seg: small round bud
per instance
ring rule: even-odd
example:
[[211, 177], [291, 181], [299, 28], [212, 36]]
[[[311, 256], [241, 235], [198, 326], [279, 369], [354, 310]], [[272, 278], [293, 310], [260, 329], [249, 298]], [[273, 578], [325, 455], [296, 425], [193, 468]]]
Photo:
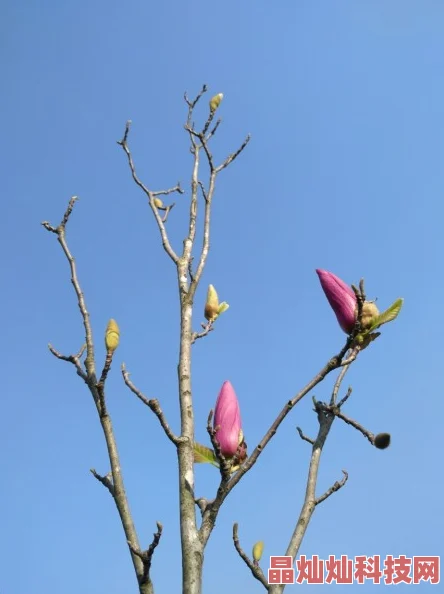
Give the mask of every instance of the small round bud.
[[158, 198], [154, 198], [154, 204], [156, 207], [157, 208], [163, 208], [163, 204], [162, 200]]
[[371, 327], [372, 321], [379, 315], [379, 311], [375, 303], [371, 302], [365, 301], [362, 308], [361, 325], [362, 329], [365, 330]]
[[389, 446], [391, 441], [391, 437], [389, 433], [380, 433], [375, 436], [374, 440], [374, 444], [376, 448], [381, 449], [385, 449]]

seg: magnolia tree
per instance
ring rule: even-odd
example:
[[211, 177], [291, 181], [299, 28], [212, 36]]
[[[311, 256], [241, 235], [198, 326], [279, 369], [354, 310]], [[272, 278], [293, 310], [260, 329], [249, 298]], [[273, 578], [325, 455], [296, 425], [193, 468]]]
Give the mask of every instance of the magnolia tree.
[[[175, 433], [169, 425], [158, 400], [148, 398], [133, 384], [124, 365], [121, 369], [124, 383], [156, 416], [166, 436], [177, 448], [178, 460], [183, 594], [201, 594], [204, 551], [213, 530], [220, 509], [228, 495], [251, 469], [286, 417], [311, 390], [333, 372], [337, 373], [329, 402], [321, 402], [312, 397], [319, 427], [315, 438], [308, 437], [298, 428], [299, 436], [311, 445], [312, 451], [309, 466], [305, 498], [284, 555], [296, 557], [311, 518], [317, 506], [347, 483], [347, 473], [324, 493], [317, 493], [316, 484], [322, 449], [336, 417], [358, 430], [377, 448], [384, 449], [390, 444], [390, 435], [386, 433], [375, 435], [344, 413], [343, 408], [351, 393], [350, 387], [343, 397], [339, 396], [341, 384], [348, 370], [361, 352], [380, 336], [379, 327], [397, 317], [402, 305], [402, 299], [398, 299], [383, 313], [379, 312], [375, 303], [366, 300], [363, 280], [356, 286], [349, 286], [331, 272], [316, 270], [322, 288], [346, 337], [344, 345], [292, 399], [282, 403], [282, 409], [260, 441], [249, 455], [243, 433], [239, 403], [233, 386], [227, 380], [222, 386], [213, 410], [209, 413], [207, 427], [212, 449], [195, 442], [192, 382], [192, 348], [194, 343], [214, 330], [216, 321], [229, 307], [225, 302], [220, 303], [215, 287], [208, 286], [204, 315], [206, 320], [197, 332], [193, 323], [193, 304], [209, 254], [212, 210], [217, 177], [244, 151], [250, 139], [248, 135], [240, 147], [219, 164], [214, 161], [210, 146], [221, 121], [215, 117], [223, 97], [221, 92], [210, 99], [207, 119], [202, 128], [196, 128], [193, 119], [195, 107], [207, 90], [205, 85], [193, 101], [185, 94], [187, 113], [185, 128], [193, 157], [187, 228], [181, 252], [175, 250], [168, 233], [168, 219], [174, 204], [164, 204], [161, 197], [185, 193], [180, 184], [168, 190], [153, 190], [138, 177], [128, 141], [131, 122], [127, 122], [123, 137], [118, 143], [127, 159], [134, 182], [146, 196], [166, 254], [175, 263], [180, 309], [178, 380], [178, 403], [180, 410], [180, 433]], [[162, 526], [159, 522], [152, 541], [146, 549], [140, 544], [125, 490], [117, 446], [106, 398], [106, 381], [119, 341], [120, 331], [116, 320], [110, 320], [105, 332], [106, 356], [103, 366], [97, 367], [92, 327], [74, 259], [66, 238], [66, 228], [77, 198], [72, 197], [59, 225], [53, 227], [47, 220], [41, 224], [55, 235], [69, 263], [71, 280], [77, 298], [85, 333], [85, 343], [77, 354], [64, 355], [49, 344], [49, 351], [57, 358], [71, 363], [88, 388], [93, 398], [106, 442], [111, 472], [103, 476], [91, 469], [92, 474], [109, 492], [115, 503], [122, 525], [135, 573], [140, 594], [152, 594], [155, 588], [150, 575], [153, 554], [161, 539]], [[267, 573], [259, 566], [264, 542], [254, 544], [251, 558], [243, 549], [238, 538], [238, 525], [233, 525], [233, 544], [254, 577], [272, 594], [282, 593], [285, 587], [281, 584], [269, 584]], [[220, 480], [217, 492], [208, 498], [197, 497], [194, 479], [195, 463], [209, 463], [219, 468]], [[203, 239], [198, 248], [195, 238], [199, 206], [203, 207]], [[203, 181], [201, 159], [204, 163], [207, 182]]]

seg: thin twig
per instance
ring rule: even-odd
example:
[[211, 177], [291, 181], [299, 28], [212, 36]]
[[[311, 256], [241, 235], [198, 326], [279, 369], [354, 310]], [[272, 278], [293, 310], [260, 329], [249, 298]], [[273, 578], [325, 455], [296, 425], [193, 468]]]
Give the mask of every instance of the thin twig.
[[189, 108], [188, 120], [191, 122], [192, 114], [195, 107], [198, 102], [204, 93], [206, 93], [208, 89], [206, 84], [204, 84], [201, 90], [193, 101], [189, 100], [187, 93], [186, 91], [184, 94], [184, 98]]
[[345, 403], [351, 395], [352, 393], [352, 387], [350, 386], [347, 391], [346, 395], [337, 403], [337, 407], [340, 409]]
[[[94, 345], [91, 325], [82, 290], [78, 279], [75, 261], [67, 245], [65, 234], [65, 228], [77, 199], [74, 195], [70, 200], [60, 225], [56, 229], [46, 221], [42, 225], [49, 231], [56, 234], [58, 240], [69, 263], [71, 274], [71, 281], [75, 291], [85, 330], [87, 356], [85, 362], [86, 376], [81, 375], [86, 382], [96, 405], [106, 442], [112, 475], [112, 484], [109, 478], [102, 477], [92, 470], [93, 475], [106, 486], [112, 495], [120, 517], [125, 534], [126, 539], [138, 545], [138, 538], [126, 495], [119, 456], [110, 416], [104, 413], [104, 401], [97, 387], [97, 382], [95, 370]], [[136, 575], [139, 581], [143, 569], [142, 562], [132, 553], [132, 561]], [[140, 589], [140, 594], [153, 594], [152, 585], [150, 581], [145, 587]], [[124, 138], [128, 135], [126, 131]]]
[[204, 182], [199, 181], [198, 183], [202, 193], [202, 195], [205, 201], [209, 200], [208, 199], [208, 198], [205, 187], [203, 183]]
[[202, 324], [203, 330], [201, 333], [195, 332], [192, 335], [191, 340], [191, 344], [192, 344], [197, 340], [206, 336], [212, 331], [214, 330], [213, 323], [213, 321], [210, 321], [206, 324]]
[[222, 120], [219, 118], [216, 123], [212, 130], [210, 132], [206, 137], [206, 141], [208, 142], [215, 134]]
[[103, 369], [100, 379], [96, 386], [99, 397], [99, 403], [100, 409], [99, 413], [101, 417], [107, 414], [106, 404], [105, 397], [105, 384], [108, 374], [110, 370], [113, 357], [114, 351], [108, 349]]
[[[127, 156], [128, 162], [134, 182], [138, 185], [147, 196], [153, 213], [158, 226], [162, 241], [162, 245], [167, 253], [176, 265], [180, 259], [171, 246], [165, 226], [163, 221], [159, 214], [157, 209], [154, 204], [154, 194], [142, 182], [137, 175], [132, 155], [127, 142], [131, 124], [130, 119], [126, 124], [125, 131], [122, 140], [117, 142], [122, 148]], [[172, 193], [172, 190], [182, 194], [183, 192], [179, 184], [170, 191], [166, 190], [164, 192]]]
[[303, 440], [313, 445], [315, 440], [306, 436], [305, 435], [300, 427], [296, 427], [297, 430], [302, 440]]
[[339, 481], [337, 481], [322, 495], [315, 500], [315, 504], [316, 506], [323, 502], [324, 501], [331, 495], [337, 491], [344, 486], [348, 479], [348, 472], [344, 470], [342, 470], [343, 474], [344, 474], [343, 478]]
[[349, 367], [347, 366], [342, 367], [342, 368], [334, 385], [330, 401], [331, 406], [335, 405], [337, 399], [337, 395], [340, 387], [342, 383], [344, 377], [347, 372]]
[[374, 445], [374, 441], [375, 435], [360, 424], [356, 421], [345, 415], [338, 410], [334, 412], [335, 416], [336, 416], [347, 424], [353, 427], [358, 430], [361, 434], [365, 436], [372, 445]]
[[227, 159], [220, 165], [216, 168], [216, 173], [219, 173], [221, 171], [233, 162], [240, 154], [246, 147], [251, 139], [251, 135], [247, 135], [246, 139], [244, 141], [238, 150], [233, 153], [227, 157]]
[[166, 190], [162, 190], [156, 191], [151, 192], [152, 196], [157, 197], [155, 196], [164, 195], [168, 195], [172, 193], [175, 193], [184, 194], [184, 190], [181, 187], [181, 185], [179, 181], [174, 187]]
[[80, 310], [85, 331], [85, 338], [87, 354], [85, 362], [85, 367], [87, 372], [88, 378], [94, 379], [95, 369], [93, 335], [89, 317], [83, 293], [80, 286], [77, 275], [76, 263], [69, 249], [66, 241], [65, 232], [66, 226], [75, 204], [78, 198], [77, 196], [72, 196], [69, 202], [60, 225], [56, 228], [53, 227], [46, 221], [41, 224], [49, 231], [55, 233], [69, 263], [71, 274], [71, 280], [77, 296], [78, 306]]
[[143, 564], [143, 573], [139, 582], [141, 584], [145, 584], [148, 580], [152, 561], [152, 557], [155, 549], [159, 544], [162, 533], [163, 527], [160, 522], [156, 522], [157, 527], [158, 531], [154, 534], [152, 542], [147, 550], [141, 551], [139, 547], [135, 546], [131, 541], [127, 541], [129, 547], [133, 554], [140, 558]]
[[109, 350], [107, 353], [104, 366], [101, 375], [100, 379], [97, 385], [103, 387], [106, 381], [107, 377], [108, 374], [110, 370], [113, 357], [114, 351]]
[[147, 406], [152, 410], [157, 417], [165, 433], [172, 443], [177, 445], [181, 442], [181, 438], [176, 435], [171, 429], [168, 423], [157, 399], [149, 399], [133, 384], [129, 378], [129, 373], [126, 369], [124, 364], [122, 364], [121, 370], [124, 381], [128, 388]]
[[356, 359], [358, 355], [361, 350], [361, 346], [360, 345], [356, 345], [352, 350], [350, 356], [346, 359], [343, 360], [341, 364], [342, 367], [348, 366]]
[[166, 223], [170, 212], [175, 205], [175, 203], [173, 203], [165, 208], [165, 214], [163, 218], [162, 216], [162, 223]]
[[114, 488], [112, 480], [112, 474], [110, 471], [107, 475], [103, 476], [97, 473], [95, 469], [90, 469], [90, 471], [95, 478], [106, 487], [112, 496], [114, 497]]
[[50, 344], [48, 344], [48, 348], [53, 355], [57, 358], [65, 361], [70, 362], [75, 365], [77, 373], [86, 383], [88, 380], [87, 376], [83, 370], [80, 363], [80, 359], [82, 356], [86, 348], [86, 344], [83, 345], [80, 350], [76, 355], [71, 355], [67, 356], [63, 355], [58, 351]]
[[[330, 406], [317, 401], [313, 398], [319, 423], [319, 429], [318, 434], [312, 448], [305, 497], [298, 520], [288, 545], [285, 555], [295, 558], [298, 552], [304, 537], [311, 518], [317, 505], [323, 501], [334, 492], [343, 486], [347, 480], [345, 472], [343, 481], [334, 484], [328, 491], [318, 498], [316, 496], [317, 481], [321, 457], [323, 448], [328, 435], [335, 418], [335, 414]], [[340, 371], [339, 376], [334, 385], [331, 398], [334, 400], [346, 373], [349, 368], [349, 365]], [[274, 585], [269, 588], [269, 594], [281, 594], [285, 587], [281, 585]]]
[[267, 591], [269, 587], [267, 580], [260, 567], [254, 564], [249, 558], [243, 550], [240, 544], [238, 534], [238, 523], [233, 524], [233, 542], [237, 552], [242, 559], [248, 567], [255, 578], [262, 583]]

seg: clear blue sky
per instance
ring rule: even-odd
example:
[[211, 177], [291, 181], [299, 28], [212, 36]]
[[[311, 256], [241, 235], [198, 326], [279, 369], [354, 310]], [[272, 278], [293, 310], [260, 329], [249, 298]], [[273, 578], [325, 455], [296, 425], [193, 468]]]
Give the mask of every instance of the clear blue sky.
[[[121, 326], [121, 342], [108, 384], [108, 399], [120, 449], [128, 494], [143, 544], [148, 545], [158, 519], [165, 531], [152, 565], [157, 594], [180, 591], [180, 568], [175, 453], [150, 412], [123, 386], [118, 363], [125, 361], [134, 381], [149, 396], [159, 398], [172, 427], [179, 429], [176, 382], [178, 305], [174, 269], [162, 250], [146, 200], [131, 181], [123, 153], [117, 145], [127, 119], [133, 119], [131, 144], [141, 177], [154, 189], [189, 182], [191, 160], [185, 135], [183, 92], [197, 93], [203, 83], [225, 95], [214, 153], [221, 160], [251, 132], [252, 142], [240, 159], [221, 176], [215, 200], [212, 251], [195, 306], [195, 327], [200, 324], [206, 286], [212, 282], [231, 307], [208, 338], [195, 344], [193, 385], [198, 439], [206, 442], [205, 422], [223, 380], [232, 381], [240, 400], [246, 438], [251, 451], [287, 399], [296, 393], [342, 345], [344, 338], [320, 288], [314, 268], [328, 268], [351, 284], [364, 275], [368, 293], [384, 308], [400, 295], [406, 299], [401, 315], [359, 359], [346, 380], [355, 390], [344, 411], [375, 432], [390, 431], [393, 445], [386, 451], [375, 450], [355, 431], [337, 421], [326, 446], [319, 479], [319, 494], [349, 470], [349, 484], [317, 509], [300, 553], [309, 554], [435, 555], [443, 553], [442, 473], [442, 309], [444, 153], [444, 5], [437, 0], [238, 1], [77, 2], [4, 2], [1, 7], [2, 115], [2, 340], [0, 591], [4, 594], [96, 593], [120, 594], [137, 590], [119, 520], [108, 492], [89, 475], [89, 467], [108, 472], [104, 443], [89, 393], [70, 365], [56, 360], [46, 350], [49, 341], [66, 354], [77, 351], [82, 341], [82, 326], [64, 258], [54, 236], [39, 227], [43, 219], [58, 224], [71, 194], [81, 196], [67, 230], [93, 322], [99, 362], [104, 357], [103, 332], [110, 316]], [[265, 557], [285, 552], [304, 494], [310, 447], [296, 436], [296, 424], [313, 435], [317, 422], [308, 398], [290, 415], [258, 463], [226, 501], [206, 553], [205, 593], [262, 592], [232, 547], [232, 522], [239, 521], [242, 546], [249, 552], [254, 541], [265, 539]], [[182, 245], [189, 193], [178, 198], [168, 226], [175, 247]], [[211, 497], [218, 481], [216, 469], [197, 467], [197, 495]], [[314, 392], [319, 399], [328, 399], [332, 377]], [[206, 117], [206, 100], [197, 116]]]

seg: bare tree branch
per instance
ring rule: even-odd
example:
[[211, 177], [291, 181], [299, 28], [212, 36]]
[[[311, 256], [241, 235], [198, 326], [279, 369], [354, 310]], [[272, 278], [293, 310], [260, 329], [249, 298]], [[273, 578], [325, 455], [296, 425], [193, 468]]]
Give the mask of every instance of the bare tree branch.
[[100, 411], [100, 415], [102, 416], [107, 414], [106, 404], [105, 399], [105, 390], [104, 388], [107, 377], [110, 370], [113, 357], [114, 351], [108, 350], [103, 368], [100, 379], [96, 386], [99, 397]]
[[279, 426], [295, 405], [331, 372], [340, 367], [343, 359], [354, 339], [353, 333], [348, 339], [341, 351], [327, 363], [315, 377], [293, 398], [287, 402], [261, 441], [252, 453], [240, 467], [240, 468], [230, 479], [228, 483], [224, 484], [220, 483], [216, 496], [211, 505], [208, 505], [204, 513], [200, 530], [202, 541], [206, 543], [212, 531], [220, 507], [227, 496], [244, 475], [251, 469], [268, 443], [276, 433]]
[[165, 226], [163, 221], [159, 214], [157, 209], [154, 204], [154, 197], [160, 193], [170, 193], [174, 191], [179, 193], [183, 193], [183, 190], [181, 189], [179, 184], [174, 188], [170, 190], [158, 191], [154, 193], [145, 186], [138, 177], [135, 168], [131, 152], [127, 142], [131, 124], [130, 119], [126, 125], [124, 134], [122, 140], [118, 142], [126, 154], [133, 179], [136, 183], [148, 197], [149, 204], [153, 213], [158, 226], [162, 241], [162, 244], [167, 254], [168, 254], [175, 264], [177, 264], [179, 259], [177, 255], [171, 246]]
[[210, 321], [206, 324], [202, 324], [203, 330], [201, 333], [193, 332], [191, 340], [191, 344], [192, 344], [197, 340], [206, 336], [212, 331], [214, 330], [213, 321]]
[[160, 195], [169, 195], [169, 194], [177, 192], [177, 193], [184, 194], [184, 190], [182, 190], [180, 182], [178, 182], [175, 187], [166, 190], [162, 190], [151, 192], [152, 196], [156, 197]]
[[70, 200], [66, 211], [60, 224], [57, 228], [52, 227], [46, 220], [41, 224], [49, 231], [55, 233], [69, 263], [71, 272], [71, 281], [75, 290], [84, 326], [85, 332], [87, 356], [85, 362], [85, 367], [87, 372], [88, 378], [93, 378], [95, 374], [94, 349], [93, 342], [93, 335], [88, 312], [86, 306], [84, 296], [80, 287], [77, 275], [77, 271], [75, 261], [67, 245], [65, 234], [66, 226], [78, 197], [73, 195]]
[[216, 168], [216, 173], [218, 173], [231, 164], [240, 154], [246, 147], [251, 139], [251, 135], [247, 135], [246, 139], [244, 141], [237, 151], [228, 156], [226, 160], [220, 165]]
[[187, 121], [190, 123], [192, 118], [193, 111], [198, 102], [203, 95], [203, 94], [207, 92], [207, 85], [204, 84], [201, 90], [193, 101], [189, 100], [187, 93], [186, 91], [184, 94], [184, 98], [189, 108], [188, 117]]
[[335, 417], [336, 416], [347, 424], [353, 427], [363, 434], [373, 446], [374, 444], [375, 435], [369, 431], [361, 425], [356, 421], [343, 414], [340, 410], [334, 410]]
[[304, 435], [301, 428], [300, 427], [296, 427], [297, 430], [302, 440], [306, 441], [312, 445], [314, 444], [315, 440]]
[[233, 524], [233, 542], [237, 552], [242, 559], [248, 567], [253, 575], [265, 588], [268, 592], [269, 586], [267, 580], [260, 567], [252, 562], [243, 550], [240, 544], [238, 534], [238, 523]]
[[[90, 321], [83, 293], [78, 279], [75, 261], [66, 243], [65, 228], [77, 199], [74, 195], [70, 200], [61, 223], [56, 229], [46, 221], [41, 224], [49, 231], [55, 233], [69, 263], [71, 274], [71, 279], [77, 298], [85, 330], [86, 340], [86, 350], [87, 354], [85, 363], [86, 377], [81, 376], [86, 381], [96, 406], [106, 443], [111, 468], [112, 478], [99, 476], [94, 470], [90, 471], [107, 488], [112, 495], [122, 523], [126, 538], [138, 546], [138, 539], [125, 491], [118, 451], [111, 420], [105, 406], [104, 382], [109, 369], [106, 362], [102, 373], [103, 383], [98, 388], [95, 370], [94, 343]], [[131, 555], [136, 575], [139, 582], [143, 572], [143, 565], [140, 559], [132, 553]], [[140, 594], [153, 594], [152, 582], [149, 580], [139, 587]], [[53, 348], [51, 351], [55, 356], [60, 355]], [[74, 356], [73, 362], [77, 367]], [[65, 358], [61, 356], [57, 358]]]
[[121, 365], [121, 370], [124, 381], [127, 386], [142, 402], [152, 410], [157, 417], [168, 438], [176, 445], [182, 440], [171, 430], [157, 399], [149, 399], [133, 384], [129, 378], [129, 373], [126, 369], [124, 364]]
[[343, 379], [349, 368], [348, 364], [347, 366], [342, 367], [342, 368], [334, 385], [330, 401], [330, 405], [332, 406], [336, 403], [337, 397], [338, 392], [343, 380]]
[[[318, 498], [316, 496], [317, 479], [322, 452], [325, 442], [335, 418], [335, 415], [329, 406], [317, 401], [313, 398], [319, 423], [319, 430], [315, 441], [312, 447], [312, 451], [309, 468], [306, 491], [304, 502], [295, 528], [286, 551], [285, 555], [295, 558], [298, 552], [315, 509], [317, 505], [326, 499], [334, 492], [343, 486], [348, 478], [348, 474], [344, 472], [344, 480], [334, 484], [328, 491]], [[332, 399], [335, 398], [349, 366], [341, 370], [333, 388], [332, 395]], [[270, 594], [281, 594], [286, 586], [280, 585], [272, 585], [269, 589]]]
[[148, 583], [152, 560], [152, 558], [155, 549], [158, 545], [162, 534], [163, 528], [162, 524], [160, 522], [156, 522], [157, 527], [157, 531], [154, 535], [153, 540], [151, 544], [147, 550], [141, 551], [139, 547], [135, 545], [130, 541], [128, 540], [128, 545], [133, 554], [137, 556], [141, 560], [143, 564], [143, 573], [140, 579], [139, 583], [142, 584]]
[[338, 402], [337, 407], [340, 409], [345, 403], [351, 395], [352, 393], [352, 387], [350, 386], [347, 391], [346, 395]]
[[87, 383], [88, 379], [80, 364], [80, 360], [86, 348], [86, 344], [83, 345], [80, 350], [76, 355], [71, 355], [67, 356], [63, 355], [58, 351], [50, 344], [48, 344], [48, 348], [53, 355], [57, 358], [65, 361], [70, 362], [75, 365], [78, 375]]
[[100, 379], [97, 385], [97, 387], [101, 386], [103, 388], [107, 378], [107, 376], [110, 370], [113, 357], [114, 351], [108, 351], [106, 357], [104, 366], [101, 375]]
[[337, 491], [344, 486], [348, 479], [348, 472], [344, 470], [342, 470], [343, 474], [344, 474], [343, 478], [339, 481], [337, 481], [322, 495], [315, 500], [315, 505], [317, 505], [323, 502], [324, 501], [331, 495]]

